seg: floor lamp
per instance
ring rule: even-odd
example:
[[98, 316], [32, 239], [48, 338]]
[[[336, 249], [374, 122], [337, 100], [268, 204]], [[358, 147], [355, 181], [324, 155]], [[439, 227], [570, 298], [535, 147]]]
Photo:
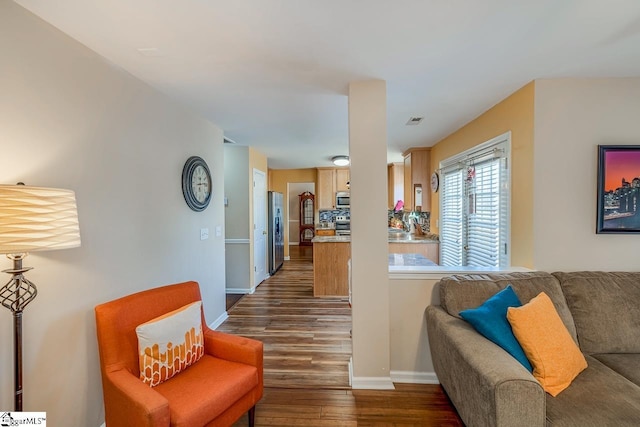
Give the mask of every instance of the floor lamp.
[[29, 252], [63, 249], [80, 246], [80, 238], [75, 195], [73, 191], [60, 189], [35, 187], [20, 185], [0, 185], [0, 254], [5, 254], [13, 263], [13, 268], [2, 271], [11, 275], [11, 279], [0, 290], [0, 304], [12, 311], [14, 328], [14, 365], [15, 411], [22, 411], [22, 311], [37, 296], [37, 287], [23, 275], [32, 267], [23, 267], [22, 262]]

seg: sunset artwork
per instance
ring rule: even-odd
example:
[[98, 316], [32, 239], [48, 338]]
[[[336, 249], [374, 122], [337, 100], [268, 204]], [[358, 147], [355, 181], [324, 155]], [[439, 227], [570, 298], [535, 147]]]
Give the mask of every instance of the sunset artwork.
[[640, 146], [599, 146], [598, 168], [598, 198], [597, 233], [633, 233], [640, 232], [640, 191]]
[[640, 178], [640, 150], [622, 150], [618, 151], [610, 151], [605, 154], [605, 191], [613, 191], [622, 186], [623, 179], [627, 182], [631, 182], [635, 178]]

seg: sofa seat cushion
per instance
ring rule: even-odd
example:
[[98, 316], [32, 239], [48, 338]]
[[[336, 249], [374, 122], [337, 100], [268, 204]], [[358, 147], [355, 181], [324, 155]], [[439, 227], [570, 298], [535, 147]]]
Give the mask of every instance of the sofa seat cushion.
[[629, 354], [594, 354], [592, 356], [613, 370], [617, 372], [640, 387], [640, 354]]
[[205, 425], [258, 385], [258, 373], [256, 367], [228, 361], [205, 354], [199, 361], [174, 377], [153, 388], [169, 400], [169, 405], [172, 427], [188, 427], [200, 425]]
[[593, 357], [586, 356], [588, 367], [573, 381], [571, 385], [556, 397], [547, 395], [547, 425], [557, 427], [572, 426], [591, 427], [614, 426], [620, 427], [631, 426], [637, 427], [640, 422], [640, 388]]
[[586, 354], [623, 353], [640, 353], [640, 273], [622, 272], [574, 272], [566, 273], [553, 273], [558, 279], [563, 290], [569, 308], [573, 316], [581, 350]]
[[532, 272], [496, 273], [455, 275], [441, 279], [439, 285], [440, 305], [451, 315], [458, 318], [461, 311], [479, 306], [490, 297], [511, 284], [515, 292], [522, 304], [526, 304], [541, 292], [545, 292], [551, 299], [559, 315], [573, 339], [577, 342], [575, 326], [558, 281], [555, 277], [545, 272], [535, 271]]

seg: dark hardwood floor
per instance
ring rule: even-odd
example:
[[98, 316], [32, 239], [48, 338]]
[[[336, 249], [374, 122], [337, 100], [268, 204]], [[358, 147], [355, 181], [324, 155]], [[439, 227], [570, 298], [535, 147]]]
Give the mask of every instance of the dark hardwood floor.
[[[463, 426], [461, 421], [439, 385], [396, 384], [396, 390], [351, 390], [349, 386], [348, 361], [351, 355], [351, 311], [345, 298], [312, 298], [313, 273], [312, 247], [290, 246], [290, 261], [285, 261], [283, 268], [259, 286], [254, 294], [244, 296], [228, 310], [229, 318], [218, 330], [261, 340], [264, 344], [264, 363], [265, 393], [256, 410], [256, 426]], [[233, 427], [247, 426], [247, 419], [244, 415]]]

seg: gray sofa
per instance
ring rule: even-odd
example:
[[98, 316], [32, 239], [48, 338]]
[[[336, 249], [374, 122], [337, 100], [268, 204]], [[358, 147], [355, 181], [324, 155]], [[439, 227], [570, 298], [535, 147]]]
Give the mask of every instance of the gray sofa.
[[[426, 318], [430, 348], [436, 375], [467, 426], [598, 426], [640, 426], [640, 273], [586, 272], [559, 273], [528, 272], [523, 273], [456, 275], [439, 281], [440, 304], [427, 307]], [[499, 346], [484, 338], [458, 315], [461, 310], [476, 307], [510, 283], [523, 305], [542, 291], [550, 297], [564, 324], [586, 358], [588, 366], [569, 386], [555, 398], [546, 393], [530, 372]]]

